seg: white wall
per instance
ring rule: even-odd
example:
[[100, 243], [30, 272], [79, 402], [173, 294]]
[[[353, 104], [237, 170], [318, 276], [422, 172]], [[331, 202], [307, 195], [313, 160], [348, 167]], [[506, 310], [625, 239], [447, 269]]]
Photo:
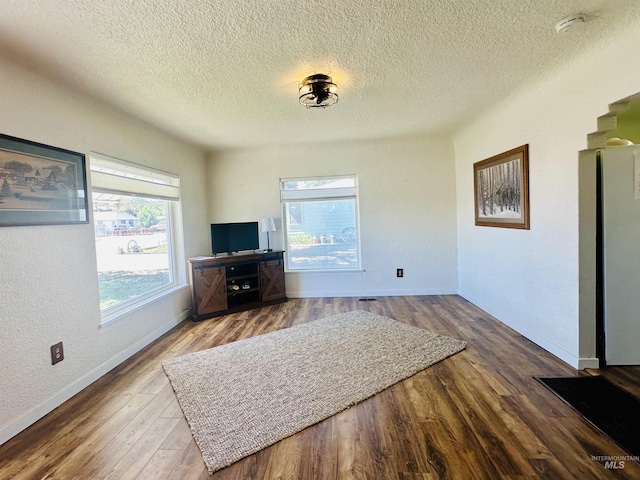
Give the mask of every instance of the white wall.
[[[292, 297], [335, 296], [362, 296], [457, 293], [454, 159], [451, 141], [441, 138], [399, 138], [386, 140], [291, 146], [218, 153], [209, 157], [210, 215], [210, 222], [249, 221], [271, 216], [280, 219], [279, 178], [349, 174], [357, 174], [359, 183], [360, 231], [364, 272], [332, 274], [326, 273], [287, 273], [287, 295]], [[271, 247], [283, 248], [281, 223], [272, 238]], [[396, 268], [404, 268], [405, 278], [396, 279]]]
[[[595, 357], [595, 323], [592, 308], [581, 309], [580, 301], [592, 306], [595, 300], [593, 260], [593, 245], [579, 244], [579, 231], [592, 228], [593, 211], [579, 211], [579, 151], [586, 148], [587, 134], [596, 130], [596, 118], [608, 112], [608, 104], [640, 91], [640, 58], [637, 54], [640, 32], [637, 26], [634, 30], [620, 33], [607, 43], [578, 58], [568, 59], [566, 67], [519, 94], [506, 99], [503, 103], [454, 136], [456, 162], [459, 284], [460, 294], [537, 343], [575, 367], [598, 366]], [[526, 143], [530, 145], [530, 195], [531, 231], [525, 231], [474, 226], [473, 203], [473, 163]], [[579, 247], [591, 249], [580, 263]], [[595, 189], [593, 181], [584, 183], [580, 188]], [[593, 192], [580, 192], [588, 196]]]
[[[76, 225], [16, 227], [0, 227], [0, 386], [0, 444], [5, 441], [77, 392], [183, 319], [190, 304], [188, 289], [184, 289], [101, 330], [93, 228], [91, 224]], [[179, 174], [182, 182], [182, 206], [185, 232], [183, 249], [187, 256], [199, 253], [207, 245], [206, 212], [205, 160], [203, 152], [89, 98], [55, 85], [0, 59], [0, 83], [5, 94], [0, 95], [0, 133], [84, 153], [96, 151]], [[51, 366], [49, 346], [59, 341], [64, 341], [65, 360], [55, 366]]]

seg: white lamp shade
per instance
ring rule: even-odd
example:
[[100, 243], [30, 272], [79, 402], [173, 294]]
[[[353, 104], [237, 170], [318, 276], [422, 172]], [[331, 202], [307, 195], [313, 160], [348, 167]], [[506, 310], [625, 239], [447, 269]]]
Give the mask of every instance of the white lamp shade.
[[276, 228], [274, 218], [268, 217], [270, 218], [265, 218], [261, 219], [261, 232], [272, 232], [276, 231]]

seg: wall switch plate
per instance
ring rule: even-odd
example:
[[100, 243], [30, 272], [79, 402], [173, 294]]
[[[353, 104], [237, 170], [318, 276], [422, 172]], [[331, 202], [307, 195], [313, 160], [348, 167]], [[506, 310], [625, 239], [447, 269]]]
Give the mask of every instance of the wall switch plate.
[[397, 268], [397, 277], [399, 278], [403, 278], [404, 274], [404, 272], [403, 268]]
[[60, 342], [50, 347], [51, 351], [51, 357], [52, 365], [54, 365], [59, 362], [61, 362], [64, 358], [63, 344], [64, 343]]

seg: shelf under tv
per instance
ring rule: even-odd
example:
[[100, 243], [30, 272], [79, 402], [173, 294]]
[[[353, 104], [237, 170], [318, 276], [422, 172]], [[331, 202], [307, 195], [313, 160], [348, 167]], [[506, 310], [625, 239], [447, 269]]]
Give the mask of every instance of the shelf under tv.
[[[284, 251], [271, 251], [266, 252], [214, 257], [196, 257], [189, 259], [189, 272], [192, 289], [192, 320], [199, 320], [287, 301], [285, 286], [284, 267]], [[247, 284], [249, 288], [242, 287]]]

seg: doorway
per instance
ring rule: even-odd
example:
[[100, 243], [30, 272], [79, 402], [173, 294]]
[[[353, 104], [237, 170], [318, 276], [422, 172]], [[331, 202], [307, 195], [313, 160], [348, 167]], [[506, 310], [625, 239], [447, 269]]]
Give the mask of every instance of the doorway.
[[[617, 365], [640, 365], [640, 314], [640, 288], [640, 256], [635, 249], [640, 242], [640, 146], [622, 146], [626, 144], [640, 144], [640, 93], [616, 103], [615, 115], [609, 114], [605, 148], [599, 149], [596, 154], [596, 321], [596, 354], [601, 367]], [[619, 109], [626, 103], [626, 108]]]

